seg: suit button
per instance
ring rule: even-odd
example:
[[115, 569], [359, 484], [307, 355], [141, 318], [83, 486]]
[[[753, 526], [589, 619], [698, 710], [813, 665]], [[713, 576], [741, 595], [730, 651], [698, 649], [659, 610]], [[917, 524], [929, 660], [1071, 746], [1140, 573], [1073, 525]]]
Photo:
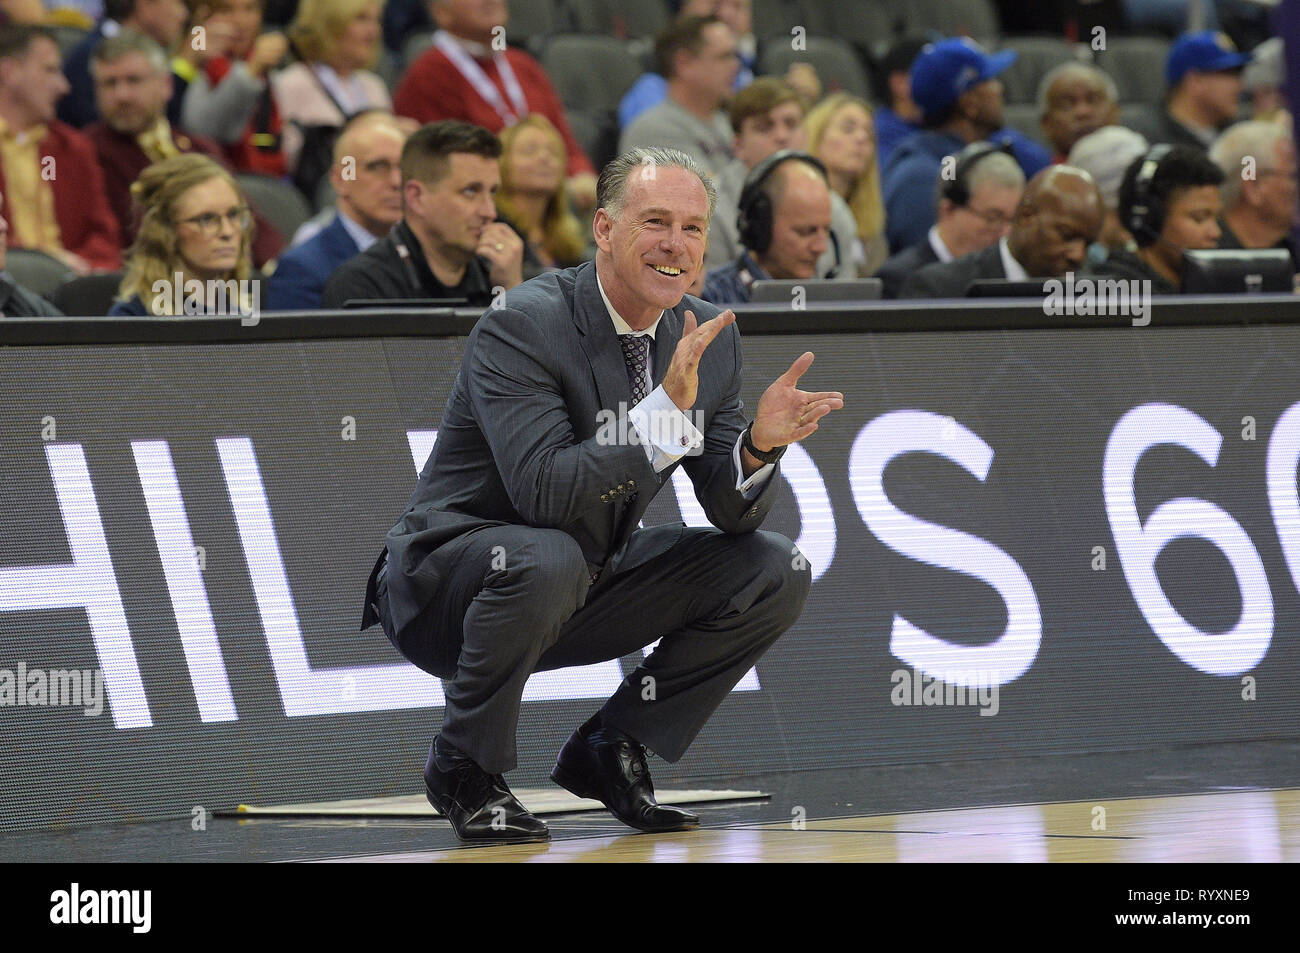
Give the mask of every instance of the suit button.
[[626, 492], [626, 488], [625, 484], [620, 483], [617, 488], [617, 492], [621, 494]]
[[631, 480], [629, 480], [627, 485], [629, 489], [635, 489], [635, 482]]
[[606, 503], [610, 502], [610, 497], [608, 493], [603, 493], [601, 496], [601, 501]]
[[754, 507], [746, 514], [746, 518], [752, 518], [756, 516], [758, 512], [756, 507]]

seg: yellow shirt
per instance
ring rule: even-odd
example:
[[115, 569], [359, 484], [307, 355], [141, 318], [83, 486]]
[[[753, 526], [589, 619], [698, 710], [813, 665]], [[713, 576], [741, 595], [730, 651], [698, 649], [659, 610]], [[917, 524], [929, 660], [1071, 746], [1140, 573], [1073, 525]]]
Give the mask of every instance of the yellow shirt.
[[157, 162], [180, 155], [181, 151], [176, 145], [172, 137], [169, 123], [165, 117], [160, 116], [154, 125], [141, 133], [137, 137], [137, 142], [151, 162]]
[[75, 175], [75, 170], [57, 170], [51, 157], [46, 163], [40, 153], [40, 144], [48, 133], [45, 125], [39, 125], [15, 134], [0, 117], [0, 162], [3, 166], [5, 185], [5, 199], [4, 212], [17, 246], [55, 252], [62, 250], [59, 226], [55, 213], [52, 177], [60, 172]]

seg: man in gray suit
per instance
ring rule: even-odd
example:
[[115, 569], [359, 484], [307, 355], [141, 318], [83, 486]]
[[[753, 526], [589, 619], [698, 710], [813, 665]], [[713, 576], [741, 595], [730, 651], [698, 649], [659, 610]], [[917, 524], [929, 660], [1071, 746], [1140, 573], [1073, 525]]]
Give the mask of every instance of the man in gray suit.
[[[839, 392], [804, 392], [795, 386], [814, 358], [806, 352], [764, 392], [748, 428], [740, 401], [742, 353], [733, 315], [684, 294], [700, 271], [716, 194], [709, 178], [690, 156], [670, 150], [645, 147], [610, 162], [599, 179], [595, 263], [539, 277], [507, 292], [502, 306], [488, 309], [471, 333], [434, 447], [404, 515], [392, 529], [370, 582], [363, 628], [377, 620], [405, 658], [445, 680], [446, 709], [424, 773], [429, 798], [465, 841], [543, 840], [548, 829], [514, 798], [501, 775], [516, 764], [515, 733], [524, 684], [534, 672], [618, 658], [660, 639], [660, 644], [564, 747], [551, 778], [580, 796], [598, 798], [622, 821], [647, 832], [697, 827], [695, 814], [655, 803], [644, 748], [675, 762], [735, 684], [799, 615], [811, 581], [806, 560], [787, 538], [757, 529], [774, 501], [778, 460], [785, 447], [814, 433], [822, 416], [844, 405]], [[714, 528], [670, 524], [637, 529], [645, 509], [680, 464]]]

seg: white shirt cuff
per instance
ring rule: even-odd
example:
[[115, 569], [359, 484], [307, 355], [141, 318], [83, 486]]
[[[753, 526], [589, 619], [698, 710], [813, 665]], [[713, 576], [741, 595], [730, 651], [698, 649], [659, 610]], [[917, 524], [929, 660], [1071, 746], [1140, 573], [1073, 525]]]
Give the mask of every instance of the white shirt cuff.
[[746, 500], [754, 499], [761, 491], [774, 470], [776, 464], [767, 464], [761, 467], [750, 476], [745, 479], [741, 455], [741, 449], [743, 438], [743, 431], [735, 445], [733, 452], [733, 458], [738, 476], [736, 488]]
[[628, 420], [636, 430], [653, 468], [656, 472], [661, 472], [681, 457], [703, 447], [703, 435], [667, 395], [661, 385], [628, 412]]

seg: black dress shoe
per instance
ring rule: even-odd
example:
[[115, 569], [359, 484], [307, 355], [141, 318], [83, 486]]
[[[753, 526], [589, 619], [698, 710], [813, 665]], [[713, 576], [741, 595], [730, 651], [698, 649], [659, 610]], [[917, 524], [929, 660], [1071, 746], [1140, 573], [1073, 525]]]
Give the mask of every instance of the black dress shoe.
[[656, 801], [645, 757], [645, 748], [626, 735], [608, 728], [593, 728], [590, 721], [573, 734], [562, 749], [550, 778], [559, 785], [580, 797], [599, 800], [623, 823], [645, 832], [662, 832], [688, 830], [699, 827], [699, 816], [675, 807], [659, 805]]
[[[490, 775], [467, 757], [453, 757], [451, 770], [445, 770], [431, 752], [425, 773], [427, 799], [450, 822], [458, 838], [464, 842], [481, 844], [549, 841], [549, 829], [545, 823], [525, 809], [513, 795], [501, 775]], [[446, 752], [446, 745], [439, 745], [439, 750]]]

